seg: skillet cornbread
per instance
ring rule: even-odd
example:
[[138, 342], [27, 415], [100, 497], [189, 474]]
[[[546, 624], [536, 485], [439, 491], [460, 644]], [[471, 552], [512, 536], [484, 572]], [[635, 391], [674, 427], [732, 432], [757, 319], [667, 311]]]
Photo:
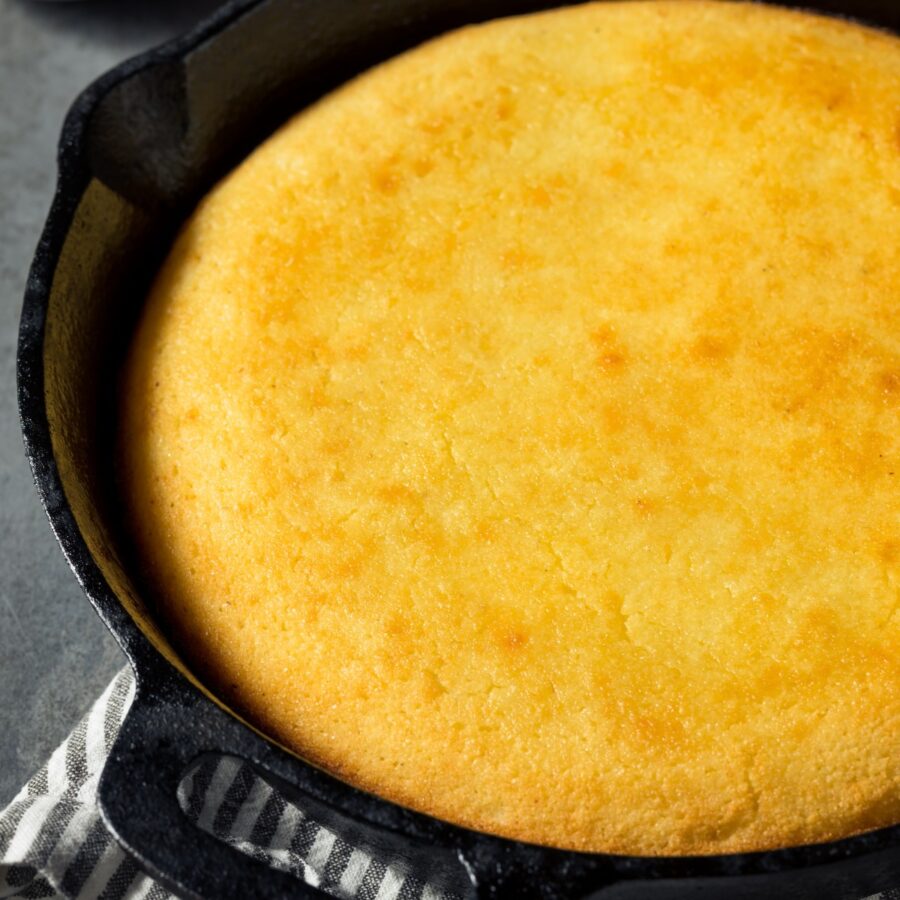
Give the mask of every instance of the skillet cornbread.
[[119, 462], [124, 502], [149, 585], [186, 657], [225, 700], [279, 741], [358, 786], [461, 825], [559, 847], [638, 854], [721, 853], [825, 840], [900, 820], [900, 42], [852, 24], [750, 4], [663, 1], [592, 4], [461, 30], [379, 67], [296, 116], [209, 194], [183, 229], [150, 294], [123, 377]]

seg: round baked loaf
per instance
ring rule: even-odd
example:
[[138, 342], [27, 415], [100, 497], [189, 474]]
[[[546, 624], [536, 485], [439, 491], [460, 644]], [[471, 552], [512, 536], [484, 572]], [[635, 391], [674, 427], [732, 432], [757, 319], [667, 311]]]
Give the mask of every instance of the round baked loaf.
[[688, 1], [592, 4], [461, 30], [373, 70], [294, 118], [217, 187], [190, 218], [153, 286], [124, 375], [120, 451], [123, 496], [149, 584], [188, 660], [226, 701], [288, 747], [354, 783], [398, 802], [476, 829], [562, 847], [636, 854], [722, 853], [824, 840], [900, 820], [900, 108], [900, 42], [859, 26], [759, 5]]

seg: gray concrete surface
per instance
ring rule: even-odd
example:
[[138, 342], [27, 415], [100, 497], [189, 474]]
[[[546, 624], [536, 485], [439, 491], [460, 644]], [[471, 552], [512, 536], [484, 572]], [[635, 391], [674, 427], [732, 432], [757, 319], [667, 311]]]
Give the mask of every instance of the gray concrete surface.
[[218, 0], [89, 0], [66, 3], [43, 3], [30, 0], [0, 0], [0, 809], [7, 804], [19, 787], [66, 735], [123, 662], [122, 655], [80, 591], [56, 545], [36, 496], [22, 448], [15, 401], [15, 356], [18, 319], [27, 270], [52, 194], [55, 178], [55, 148], [64, 113], [78, 92], [97, 76], [121, 60], [182, 31], [215, 8]]

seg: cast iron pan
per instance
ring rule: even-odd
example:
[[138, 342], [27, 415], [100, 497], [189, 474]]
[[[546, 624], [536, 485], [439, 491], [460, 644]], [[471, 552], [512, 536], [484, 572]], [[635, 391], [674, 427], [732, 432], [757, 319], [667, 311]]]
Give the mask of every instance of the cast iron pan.
[[[166, 886], [183, 897], [269, 900], [326, 895], [239, 853], [193, 826], [177, 806], [176, 785], [191, 762], [206, 752], [235, 754], [252, 763], [268, 780], [299, 796], [312, 815], [352, 841], [465, 898], [770, 898], [859, 898], [900, 884], [900, 825], [827, 844], [758, 853], [697, 858], [643, 858], [567, 852], [506, 840], [449, 825], [354, 789], [283, 750], [247, 726], [202, 688], [157, 627], [151, 603], [141, 600], [140, 571], [129, 554], [115, 500], [112, 456], [116, 373], [150, 277], [192, 205], [226, 171], [289, 115], [347, 78], [434, 35], [467, 23], [561, 4], [530, 0], [234, 0], [189, 35], [119, 66], [88, 88], [75, 103], [62, 128], [57, 193], [30, 272], [20, 328], [18, 363], [19, 405], [27, 452], [51, 525], [83, 589], [136, 670], [137, 694], [102, 776], [98, 798], [104, 819], [121, 844]], [[898, 31], [900, 15], [898, 0], [823, 0], [806, 5]]]

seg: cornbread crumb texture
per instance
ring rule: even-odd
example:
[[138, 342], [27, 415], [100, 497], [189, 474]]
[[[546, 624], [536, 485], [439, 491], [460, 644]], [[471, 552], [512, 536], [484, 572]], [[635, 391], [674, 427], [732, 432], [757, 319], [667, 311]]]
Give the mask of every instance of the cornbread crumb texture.
[[121, 442], [123, 487], [138, 545], [170, 624], [208, 681], [268, 733], [349, 780], [412, 807], [486, 831], [564, 847], [643, 854], [715, 853], [823, 840], [900, 820], [900, 502], [900, 297], [900, 45], [894, 38], [840, 22], [745, 3], [663, 2], [597, 3], [462, 30], [385, 64], [292, 119], [206, 198], [182, 232], [152, 291], [124, 378]]

